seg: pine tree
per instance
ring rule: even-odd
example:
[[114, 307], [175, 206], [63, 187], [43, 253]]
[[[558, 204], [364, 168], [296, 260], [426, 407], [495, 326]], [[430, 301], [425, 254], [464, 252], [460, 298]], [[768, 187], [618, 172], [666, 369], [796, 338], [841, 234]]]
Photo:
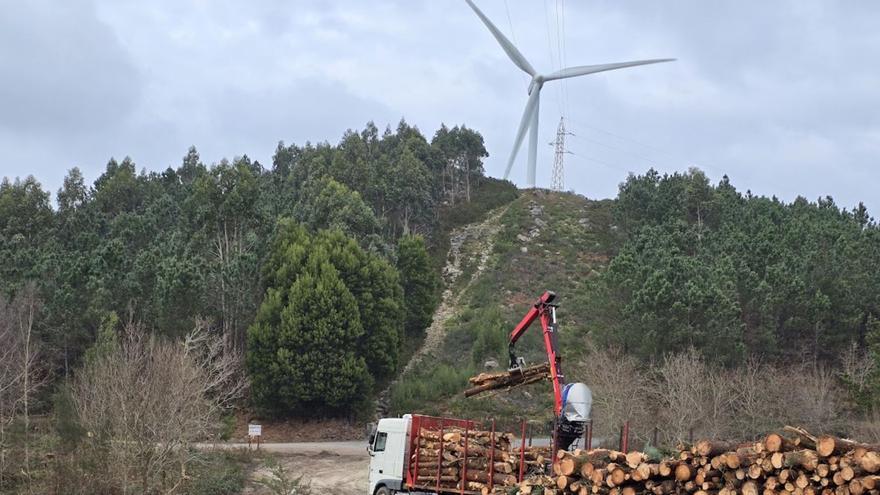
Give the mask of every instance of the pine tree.
[[270, 287], [253, 325], [249, 328], [247, 362], [250, 373], [254, 400], [258, 406], [281, 415], [307, 415], [343, 414], [355, 412], [366, 402], [371, 382], [364, 359], [357, 351], [357, 344], [363, 333], [355, 299], [345, 285], [324, 251], [312, 250], [297, 278], [289, 287]]

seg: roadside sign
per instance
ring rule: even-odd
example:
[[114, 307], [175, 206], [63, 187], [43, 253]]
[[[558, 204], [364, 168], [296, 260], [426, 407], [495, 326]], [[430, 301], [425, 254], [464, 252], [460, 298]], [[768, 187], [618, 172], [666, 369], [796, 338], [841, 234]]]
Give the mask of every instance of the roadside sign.
[[262, 426], [259, 424], [248, 424], [248, 443], [249, 447], [254, 443], [256, 443], [256, 448], [259, 449], [260, 447], [262, 431]]

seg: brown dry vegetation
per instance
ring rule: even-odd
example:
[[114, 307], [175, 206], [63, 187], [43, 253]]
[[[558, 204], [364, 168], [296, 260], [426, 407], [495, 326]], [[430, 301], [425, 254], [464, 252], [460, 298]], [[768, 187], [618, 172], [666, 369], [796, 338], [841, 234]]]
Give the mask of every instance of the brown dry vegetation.
[[130, 491], [142, 493], [177, 493], [190, 479], [189, 471], [202, 454], [193, 448], [195, 443], [217, 438], [220, 415], [242, 394], [244, 387], [238, 355], [224, 352], [223, 341], [219, 334], [210, 334], [205, 323], [201, 321], [183, 342], [152, 337], [136, 325], [127, 325], [117, 342], [100, 344], [70, 385], [71, 422], [75, 425], [68, 441], [71, 446], [58, 462], [55, 482], [64, 493], [124, 493]]
[[857, 355], [844, 356], [838, 369], [805, 358], [802, 362], [780, 365], [752, 359], [733, 369], [716, 366], [693, 349], [646, 364], [616, 348], [602, 348], [588, 342], [589, 353], [585, 358], [568, 364], [569, 374], [589, 384], [594, 394], [593, 417], [596, 438], [617, 440], [621, 424], [629, 419], [633, 438], [640, 444], [651, 443], [656, 432], [658, 444], [668, 446], [698, 438], [737, 440], [751, 440], [787, 424], [800, 425], [812, 431], [833, 432], [871, 441], [880, 440], [880, 414], [859, 415], [855, 413], [840, 377], [869, 366], [866, 359]]

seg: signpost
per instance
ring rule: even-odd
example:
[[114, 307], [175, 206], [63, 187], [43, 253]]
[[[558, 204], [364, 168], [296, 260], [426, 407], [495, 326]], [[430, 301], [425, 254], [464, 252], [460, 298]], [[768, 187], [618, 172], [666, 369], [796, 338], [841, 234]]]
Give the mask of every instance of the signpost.
[[262, 426], [259, 424], [248, 424], [248, 442], [249, 448], [255, 442], [257, 450], [259, 450], [261, 441], [262, 430]]

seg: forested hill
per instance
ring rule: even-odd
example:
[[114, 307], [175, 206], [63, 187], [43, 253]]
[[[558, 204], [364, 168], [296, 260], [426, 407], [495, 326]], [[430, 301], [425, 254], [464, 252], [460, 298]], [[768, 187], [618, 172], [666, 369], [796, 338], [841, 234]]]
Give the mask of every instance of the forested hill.
[[[250, 406], [280, 415], [342, 415], [370, 410], [365, 404], [392, 380], [421, 343], [442, 292], [440, 275], [454, 229], [489, 218], [496, 221], [480, 272], [466, 283], [449, 287], [461, 301], [444, 322], [446, 339], [428, 362], [392, 386], [392, 408], [399, 412], [450, 410], [464, 414], [482, 408], [453, 398], [490, 357], [503, 362], [506, 332], [545, 288], [559, 292], [565, 353], [576, 371], [593, 349], [613, 350], [645, 364], [690, 350], [717, 366], [733, 369], [754, 358], [785, 365], [806, 360], [834, 367], [863, 363], [861, 375], [841, 371], [835, 380], [862, 410], [873, 407], [880, 390], [880, 366], [871, 365], [880, 348], [880, 229], [863, 207], [841, 208], [830, 199], [784, 201], [739, 192], [726, 178], [714, 185], [698, 170], [662, 176], [654, 171], [626, 178], [614, 200], [592, 201], [571, 193], [519, 192], [508, 182], [484, 177], [482, 161], [487, 155], [480, 134], [465, 127], [441, 128], [429, 139], [405, 122], [381, 134], [374, 125], [344, 134], [338, 144], [278, 145], [271, 166], [251, 161], [247, 156], [206, 166], [192, 147], [179, 165], [160, 172], [138, 171], [131, 159], [110, 160], [104, 173], [89, 185], [76, 168], [70, 170], [55, 198], [34, 178], [4, 179], [0, 187], [0, 309], [8, 322], [32, 309], [43, 377], [75, 376], [86, 352], [105, 335], [136, 323], [154, 335], [180, 339], [200, 320], [224, 338], [227, 352], [243, 356], [252, 386]], [[521, 344], [534, 360], [542, 357], [538, 341]], [[470, 252], [464, 237], [455, 242], [458, 254]], [[457, 268], [474, 275], [474, 259]], [[529, 402], [513, 402], [512, 410], [522, 410]]]
[[[347, 318], [361, 320], [348, 331], [356, 361], [373, 356], [357, 366], [363, 384], [380, 383], [394, 373], [403, 349], [415, 346], [436, 304], [438, 270], [426, 250], [433, 245], [444, 245], [443, 233], [457, 222], [471, 222], [487, 210], [516, 196], [512, 184], [484, 177], [482, 161], [487, 154], [480, 134], [463, 126], [441, 127], [430, 139], [402, 121], [397, 128], [381, 131], [371, 123], [359, 132], [347, 131], [337, 144], [278, 145], [271, 164], [260, 164], [244, 156], [210, 165], [203, 164], [195, 147], [186, 152], [180, 165], [161, 171], [140, 170], [131, 159], [110, 160], [104, 172], [90, 185], [77, 168], [70, 169], [56, 195], [42, 189], [37, 178], [4, 178], [0, 187], [0, 291], [9, 303], [0, 306], [9, 312], [35, 297], [38, 309], [35, 327], [45, 371], [55, 377], [72, 374], [102, 327], [113, 329], [138, 321], [153, 334], [177, 338], [192, 330], [196, 317], [205, 319], [225, 338], [229, 352], [245, 353], [248, 332], [267, 293], [267, 281], [291, 282], [273, 272], [272, 259], [284, 266], [284, 234], [298, 235], [297, 243], [310, 243], [310, 253], [325, 245], [331, 259], [299, 261], [333, 265], [333, 270], [322, 270], [318, 285], [336, 277], [337, 291], [357, 298], [355, 310], [347, 309]], [[301, 307], [306, 323], [320, 324], [320, 311]], [[317, 356], [335, 342], [332, 330], [314, 350]], [[335, 371], [329, 368], [308, 370], [325, 379]], [[336, 299], [324, 299], [322, 311], [333, 312]], [[282, 407], [295, 411], [298, 402], [292, 397]], [[322, 414], [322, 403], [312, 412]]]
[[[454, 314], [448, 317], [446, 341], [429, 360], [395, 384], [391, 410], [493, 417], [549, 418], [552, 403], [549, 385], [542, 383], [479, 400], [461, 397], [469, 376], [484, 370], [487, 363], [506, 366], [507, 334], [545, 288], [559, 295], [560, 343], [566, 380], [586, 382], [593, 390], [600, 434], [614, 437], [622, 421], [632, 419], [636, 434], [648, 439], [654, 425], [673, 442], [692, 434], [745, 439], [789, 422], [855, 434], [864, 432], [864, 414], [880, 404], [880, 229], [863, 208], [840, 208], [829, 197], [813, 202], [800, 198], [790, 203], [737, 191], [727, 178], [714, 185], [698, 170], [667, 175], [651, 172], [626, 178], [615, 200], [593, 201], [571, 193], [527, 191], [505, 209], [488, 266], [469, 286]], [[516, 346], [532, 364], [546, 358], [537, 328]]]
[[880, 229], [861, 204], [853, 209], [840, 208], [829, 196], [812, 203], [801, 197], [790, 203], [737, 191], [727, 178], [713, 186], [700, 171], [662, 176], [652, 171], [642, 176], [633, 176], [621, 185], [614, 214], [623, 240], [606, 273], [594, 287], [595, 329], [601, 338], [646, 358], [692, 345], [728, 365], [752, 356], [787, 359], [808, 355], [827, 361], [836, 359], [852, 342], [865, 349], [872, 333], [880, 338]]

